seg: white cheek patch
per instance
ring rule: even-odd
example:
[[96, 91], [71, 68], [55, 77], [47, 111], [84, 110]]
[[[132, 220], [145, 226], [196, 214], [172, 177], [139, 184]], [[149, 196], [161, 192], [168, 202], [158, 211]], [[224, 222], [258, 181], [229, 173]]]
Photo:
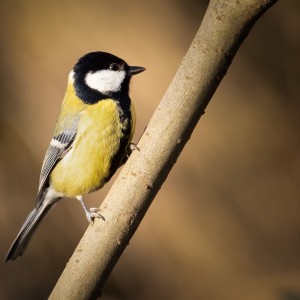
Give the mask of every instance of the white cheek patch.
[[111, 92], [117, 92], [121, 90], [121, 85], [124, 79], [126, 74], [125, 71], [99, 70], [101, 71], [91, 72], [87, 73], [85, 80], [86, 84], [91, 88], [98, 91], [103, 94], [107, 94]]

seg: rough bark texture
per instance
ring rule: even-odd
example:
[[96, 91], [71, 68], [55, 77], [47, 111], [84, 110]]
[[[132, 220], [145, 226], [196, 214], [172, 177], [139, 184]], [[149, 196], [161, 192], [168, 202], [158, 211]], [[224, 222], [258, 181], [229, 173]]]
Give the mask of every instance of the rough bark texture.
[[93, 227], [89, 227], [76, 249], [50, 296], [50, 299], [95, 299], [100, 295], [102, 287], [110, 273], [138, 226], [151, 203], [167, 176], [204, 111], [213, 94], [226, 72], [236, 52], [256, 21], [277, 0], [211, 0], [206, 13], [198, 31], [171, 84], [154, 114], [138, 145], [140, 150], [134, 152], [122, 170], [115, 183], [101, 206], [101, 213], [106, 220], [97, 220]]

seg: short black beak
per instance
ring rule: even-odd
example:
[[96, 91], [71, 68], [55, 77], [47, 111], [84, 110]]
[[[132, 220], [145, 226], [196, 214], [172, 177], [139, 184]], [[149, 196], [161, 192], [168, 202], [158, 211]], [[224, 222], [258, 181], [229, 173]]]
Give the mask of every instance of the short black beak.
[[128, 71], [128, 75], [130, 76], [138, 74], [146, 70], [144, 67], [134, 66], [130, 66]]

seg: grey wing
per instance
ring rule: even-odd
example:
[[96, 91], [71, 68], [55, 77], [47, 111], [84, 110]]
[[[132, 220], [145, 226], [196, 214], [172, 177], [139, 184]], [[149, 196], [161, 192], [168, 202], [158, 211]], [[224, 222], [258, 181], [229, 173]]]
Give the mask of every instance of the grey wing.
[[66, 130], [62, 132], [62, 133], [58, 135], [53, 137], [48, 148], [44, 159], [39, 182], [39, 194], [44, 188], [45, 183], [47, 183], [50, 173], [58, 161], [61, 160], [70, 148], [76, 136], [77, 130]]

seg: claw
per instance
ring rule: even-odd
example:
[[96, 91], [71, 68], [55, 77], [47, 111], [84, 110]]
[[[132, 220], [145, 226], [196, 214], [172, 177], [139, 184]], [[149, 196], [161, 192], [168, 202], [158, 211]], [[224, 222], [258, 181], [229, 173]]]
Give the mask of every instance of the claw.
[[134, 150], [136, 150], [140, 151], [140, 150], [136, 144], [132, 143], [131, 142], [127, 148], [126, 154], [128, 158]]

